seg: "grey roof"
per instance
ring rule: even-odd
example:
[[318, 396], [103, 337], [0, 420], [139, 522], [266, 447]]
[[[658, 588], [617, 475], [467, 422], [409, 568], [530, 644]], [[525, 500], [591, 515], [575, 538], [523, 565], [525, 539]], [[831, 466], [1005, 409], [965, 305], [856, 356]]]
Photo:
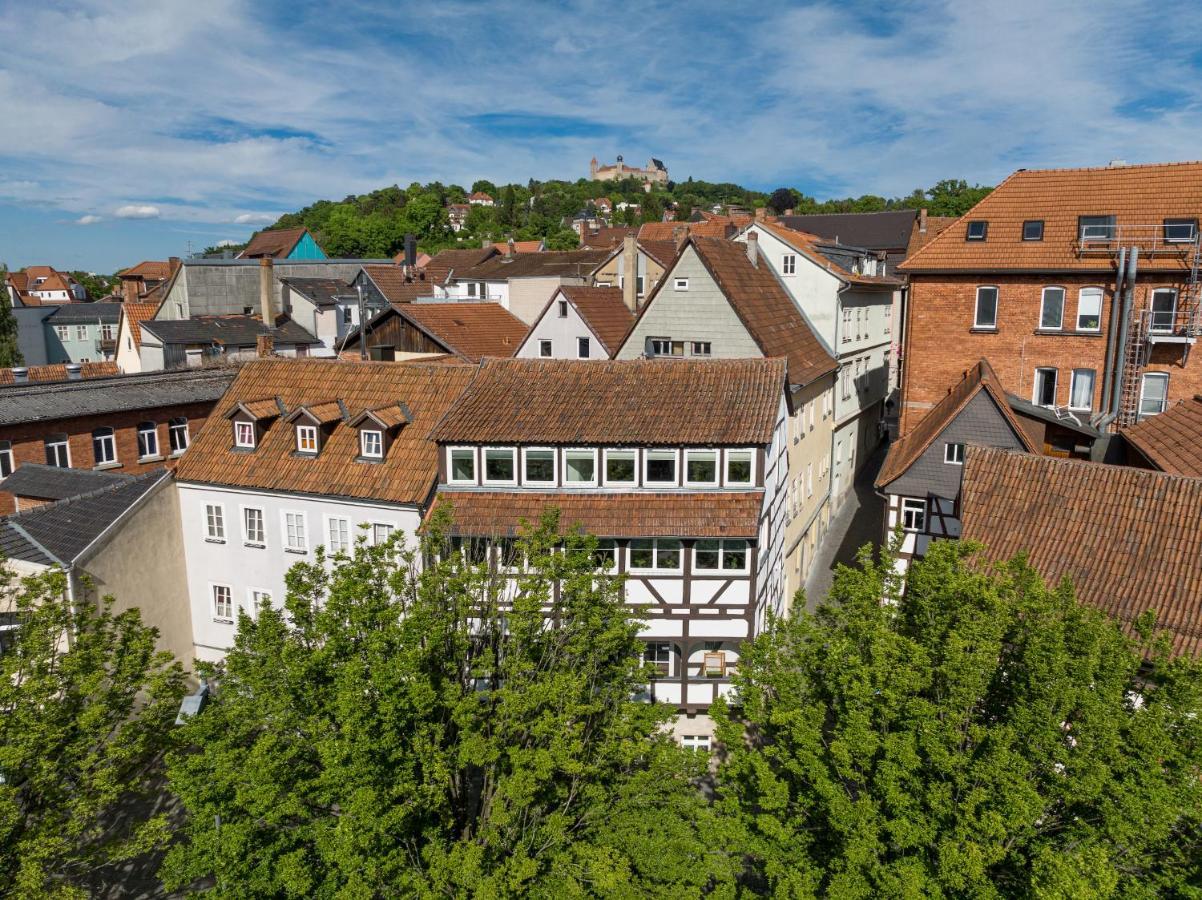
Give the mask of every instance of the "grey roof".
[[277, 342], [292, 344], [315, 344], [320, 343], [316, 337], [290, 319], [285, 321], [276, 328], [267, 328], [258, 317], [244, 315], [198, 316], [187, 319], [167, 320], [148, 319], [140, 322], [143, 329], [167, 344], [209, 344], [216, 343], [233, 346], [254, 346], [259, 335], [271, 334]]
[[908, 246], [912, 228], [917, 213], [912, 208], [879, 212], [795, 215], [779, 216], [779, 222], [790, 228], [811, 233], [830, 240], [836, 240], [842, 244], [873, 250], [892, 250], [904, 252]]
[[584, 277], [592, 272], [613, 254], [612, 247], [594, 250], [554, 251], [517, 254], [511, 257], [493, 256], [478, 265], [454, 273], [455, 280], [488, 280], [499, 281], [517, 277]]
[[235, 369], [224, 367], [121, 375], [51, 383], [35, 383], [0, 386], [0, 425], [8, 425], [203, 402], [219, 400], [235, 377]]
[[94, 302], [90, 303], [76, 303], [64, 304], [53, 313], [50, 324], [54, 325], [67, 324], [81, 324], [101, 322], [110, 323], [115, 323], [119, 321], [122, 303], [118, 302]]
[[0, 551], [9, 557], [47, 565], [57, 563], [65, 567], [74, 564], [88, 547], [127, 511], [162, 480], [171, 476], [165, 469], [157, 470], [76, 496], [0, 519]]
[[[364, 264], [394, 264], [392, 258], [334, 258], [312, 259], [283, 259], [272, 259], [273, 267], [339, 266], [348, 265], [360, 266]], [[260, 264], [259, 259], [220, 258], [191, 258], [183, 261], [183, 267], [217, 266], [257, 268]]]
[[61, 500], [114, 484], [129, 481], [133, 476], [125, 474], [62, 467], [33, 463], [25, 463], [0, 482], [0, 491], [17, 496], [51, 500]]
[[279, 280], [314, 302], [318, 306], [334, 306], [336, 296], [348, 296], [352, 293], [350, 284], [343, 280], [334, 278], [284, 277]]
[[1024, 416], [1041, 420], [1076, 432], [1092, 439], [1104, 438], [1105, 434], [1091, 425], [1089, 421], [1091, 413], [1087, 412], [1072, 414], [1077, 417], [1077, 421], [1057, 414], [1056, 410], [1037, 405], [1017, 395], [1007, 392], [1006, 396], [1013, 411]]

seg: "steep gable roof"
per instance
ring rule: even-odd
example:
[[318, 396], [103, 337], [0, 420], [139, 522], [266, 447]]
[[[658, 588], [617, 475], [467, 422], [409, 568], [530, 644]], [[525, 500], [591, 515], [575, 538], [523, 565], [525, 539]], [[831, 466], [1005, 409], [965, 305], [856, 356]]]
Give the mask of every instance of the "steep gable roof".
[[817, 236], [789, 228], [776, 221], [766, 219], [753, 222], [752, 226], [760, 228], [782, 241], [815, 264], [846, 282], [866, 287], [877, 286], [888, 288], [900, 287], [904, 283], [902, 278], [886, 275], [866, 275], [858, 273], [846, 265], [847, 261], [860, 258], [859, 248], [850, 247], [841, 243], [832, 243]]
[[288, 256], [308, 231], [304, 226], [295, 228], [266, 230], [256, 233], [251, 239], [244, 250], [239, 254], [238, 259], [255, 259], [268, 257], [277, 258], [283, 258]]
[[427, 280], [436, 284], [444, 284], [451, 273], [469, 269], [499, 254], [496, 246], [491, 245], [483, 248], [455, 248], [442, 250], [429, 259], [424, 269]]
[[362, 270], [389, 302], [395, 304], [411, 302], [417, 298], [434, 296], [434, 284], [424, 277], [414, 277], [406, 274], [402, 266], [385, 265], [365, 265]]
[[1151, 416], [1121, 432], [1124, 438], [1161, 471], [1191, 477], [1202, 477], [1202, 395], [1196, 395], [1191, 399], [1182, 401], [1159, 415]]
[[[561, 294], [570, 301], [586, 324], [597, 337], [607, 354], [611, 357], [616, 353], [634, 320], [634, 315], [624, 303], [621, 289], [612, 287], [600, 287], [573, 285], [560, 286], [557, 294]], [[538, 318], [547, 314], [557, 299], [554, 294]]]
[[142, 335], [140, 325], [142, 321], [152, 319], [157, 311], [158, 303], [123, 303], [121, 311], [121, 318], [125, 324], [125, 327], [132, 338], [134, 347], [140, 348]]

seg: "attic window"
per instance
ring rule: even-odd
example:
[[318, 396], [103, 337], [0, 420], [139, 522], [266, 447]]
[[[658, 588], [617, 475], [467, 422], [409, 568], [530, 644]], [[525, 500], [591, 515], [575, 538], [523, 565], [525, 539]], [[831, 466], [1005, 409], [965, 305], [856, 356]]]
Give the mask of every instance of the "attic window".
[[1103, 215], [1099, 216], [1079, 216], [1079, 234], [1081, 242], [1100, 241], [1110, 241], [1114, 239], [1116, 230], [1115, 217], [1111, 215]]
[[253, 423], [244, 421], [236, 421], [234, 424], [234, 442], [236, 447], [252, 449], [256, 446], [255, 435], [255, 429]]
[[1022, 237], [1023, 241], [1043, 241], [1044, 224], [1044, 220], [1028, 220], [1023, 223], [1023, 230]]
[[375, 459], [383, 459], [383, 432], [376, 430], [365, 430], [360, 431], [360, 443], [361, 455], [366, 458]]
[[674, 278], [673, 283], [673, 289], [677, 291], [687, 291], [689, 288], [689, 282], [687, 278]]
[[986, 241], [988, 224], [985, 220], [977, 220], [975, 221], [969, 221], [967, 224], [966, 241]]
[[310, 425], [298, 425], [296, 428], [296, 441], [297, 451], [301, 453], [314, 454], [318, 453], [318, 436], [316, 426]]
[[566, 318], [568, 314], [568, 305], [566, 300], [560, 300], [558, 303], [558, 316], [561, 318]]
[[1164, 222], [1164, 242], [1169, 243], [1189, 243], [1194, 241], [1198, 231], [1198, 220], [1193, 218], [1166, 218]]

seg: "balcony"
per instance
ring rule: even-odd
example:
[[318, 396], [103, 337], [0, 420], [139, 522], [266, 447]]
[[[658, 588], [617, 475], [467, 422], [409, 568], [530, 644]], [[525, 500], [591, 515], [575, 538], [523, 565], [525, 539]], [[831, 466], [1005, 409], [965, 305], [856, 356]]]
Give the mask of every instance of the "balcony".
[[1195, 222], [1182, 222], [1174, 224], [1171, 219], [1169, 223], [1147, 224], [1084, 225], [1080, 227], [1075, 245], [1078, 256], [1117, 256], [1120, 249], [1138, 247], [1141, 256], [1180, 256], [1183, 260], [1199, 250], [1199, 230]]

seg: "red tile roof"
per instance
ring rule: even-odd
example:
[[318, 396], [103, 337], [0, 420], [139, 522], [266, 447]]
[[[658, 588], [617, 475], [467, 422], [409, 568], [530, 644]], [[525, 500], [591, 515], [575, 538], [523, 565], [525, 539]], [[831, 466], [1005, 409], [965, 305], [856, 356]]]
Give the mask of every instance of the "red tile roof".
[[890, 276], [874, 276], [857, 274], [841, 265], [822, 253], [821, 245], [838, 246], [818, 236], [789, 228], [770, 219], [764, 219], [753, 223], [781, 240], [817, 265], [833, 273], [844, 281], [863, 286], [900, 287], [904, 282], [902, 278]]
[[[597, 337], [610, 358], [616, 353], [634, 320], [634, 315], [624, 303], [621, 289], [612, 287], [599, 287], [564, 285], [559, 290], [573, 305], [581, 317]], [[544, 310], [542, 316], [556, 301], [558, 296], [553, 296]]]
[[157, 311], [159, 303], [122, 303], [121, 317], [125, 320], [135, 348], [140, 348], [142, 339], [140, 324], [143, 320], [152, 319]]
[[1128, 627], [1147, 610], [1156, 610], [1158, 626], [1170, 633], [1174, 652], [1198, 655], [1202, 648], [1202, 489], [1202, 480], [1131, 468], [1024, 454], [974, 446], [967, 448], [961, 498], [963, 539], [981, 542], [987, 559], [1003, 560], [1025, 551], [1032, 566], [1051, 584], [1067, 576], [1073, 583], [1078, 600], [1102, 610]]
[[679, 242], [688, 236], [726, 238], [734, 234], [738, 228], [724, 217], [718, 221], [690, 222], [654, 222], [644, 223], [640, 228], [638, 234], [639, 241], [670, 241]]
[[582, 248], [612, 248], [623, 243], [627, 234], [637, 234], [637, 229], [630, 227], [611, 227], [599, 229], [584, 236], [581, 243]]
[[[27, 377], [28, 382], [55, 382], [68, 380], [66, 364], [52, 364], [27, 367], [28, 372]], [[117, 363], [113, 361], [81, 363], [81, 377], [86, 379], [110, 376], [119, 374]], [[0, 384], [14, 384], [13, 368], [1, 368], [0, 373]]]
[[495, 245], [483, 248], [463, 248], [442, 250], [430, 258], [424, 269], [427, 280], [440, 285], [445, 283], [447, 278], [452, 271], [457, 272], [471, 268], [498, 254]]
[[442, 345], [449, 351], [471, 362], [477, 362], [484, 357], [511, 357], [520, 346], [529, 328], [526, 324], [496, 302], [407, 303], [393, 306], [395, 312]]
[[266, 230], [256, 233], [251, 239], [244, 250], [239, 254], [239, 258], [246, 259], [271, 257], [276, 258], [286, 258], [308, 230], [302, 226], [298, 228]]
[[433, 297], [435, 292], [433, 282], [420, 276], [407, 276], [401, 266], [382, 264], [363, 265], [363, 270], [388, 301], [393, 304], [409, 303], [420, 297]]
[[127, 278], [141, 278], [147, 280], [159, 280], [166, 279], [170, 274], [170, 261], [144, 261], [120, 272], [120, 277]]
[[915, 218], [906, 254], [907, 258], [914, 256], [917, 252], [928, 244], [956, 221], [958, 217], [952, 216], [928, 216], [926, 220], [925, 231], [921, 230], [922, 222], [920, 217]]
[[1164, 472], [1192, 477], [1202, 477], [1202, 395], [1196, 395], [1191, 399], [1182, 401], [1161, 414], [1149, 417], [1121, 433], [1151, 463]]
[[[516, 253], [534, 253], [541, 252], [543, 248], [543, 244], [542, 240], [530, 240], [526, 241], [514, 241], [512, 250]], [[493, 246], [502, 254], [508, 253], [510, 243], [506, 242], [494, 242]]]

